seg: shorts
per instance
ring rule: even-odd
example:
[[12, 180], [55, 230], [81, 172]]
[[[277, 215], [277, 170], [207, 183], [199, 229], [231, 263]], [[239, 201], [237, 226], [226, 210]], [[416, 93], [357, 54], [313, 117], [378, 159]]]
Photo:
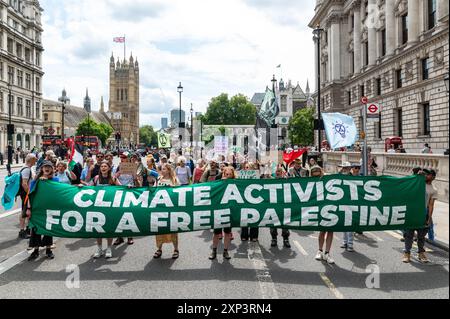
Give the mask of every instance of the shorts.
[[225, 227], [227, 228], [219, 229], [214, 229], [214, 234], [217, 235], [221, 234], [222, 232], [222, 231], [226, 234], [231, 234], [232, 230], [231, 231], [231, 227]]

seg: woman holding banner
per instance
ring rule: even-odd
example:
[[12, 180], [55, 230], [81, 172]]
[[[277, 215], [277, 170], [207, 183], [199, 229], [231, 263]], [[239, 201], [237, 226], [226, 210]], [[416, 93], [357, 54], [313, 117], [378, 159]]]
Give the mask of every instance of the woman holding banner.
[[[333, 232], [327, 232], [321, 231], [319, 235], [319, 249], [315, 257], [315, 259], [321, 261], [321, 260], [325, 261], [329, 264], [334, 264], [334, 260], [330, 257], [329, 253], [332, 245], [333, 237]], [[319, 166], [313, 166], [310, 171], [310, 176], [313, 177], [321, 177], [323, 176], [323, 172], [321, 167]], [[325, 254], [323, 251], [323, 246], [326, 241], [325, 248]]]
[[[93, 186], [101, 186], [120, 185], [116, 178], [112, 176], [112, 168], [107, 160], [100, 163], [100, 170], [99, 175], [95, 176], [93, 182]], [[96, 251], [93, 256], [94, 259], [99, 258], [103, 255], [102, 244], [102, 238], [97, 238], [97, 246]], [[112, 258], [112, 254], [111, 245], [113, 241], [113, 238], [107, 238], [107, 248], [105, 254], [106, 259]]]
[[[209, 259], [212, 260], [216, 259], [217, 255], [217, 248], [223, 231], [225, 233], [224, 240], [224, 246], [223, 257], [228, 260], [232, 258], [231, 257], [228, 252], [231, 241], [232, 230], [231, 227], [226, 227], [222, 229], [214, 229], [213, 243], [213, 247]], [[236, 179], [236, 174], [234, 168], [230, 166], [224, 168], [222, 175], [222, 179]]]
[[[47, 258], [52, 259], [54, 258], [51, 248], [53, 244], [53, 237], [44, 235], [44, 237], [36, 233], [36, 229], [34, 226], [31, 231], [31, 235], [30, 240], [29, 247], [34, 248], [34, 249], [30, 256], [29, 255], [28, 261], [33, 261], [39, 257], [39, 248], [46, 246], [46, 254]], [[52, 161], [45, 160], [42, 164], [40, 171], [35, 180], [32, 181], [30, 185], [30, 192], [34, 189], [36, 185], [39, 180], [50, 180], [58, 182], [59, 180], [54, 177], [54, 169]], [[26, 213], [28, 218], [31, 218], [31, 204], [29, 200], [26, 200], [27, 209]]]
[[[173, 234], [155, 235], [157, 250], [152, 257], [156, 259], [162, 257], [162, 245], [165, 243], [172, 243], [174, 247], [174, 251], [171, 259], [176, 259], [179, 257], [178, 242], [178, 234], [177, 233]], [[166, 163], [161, 166], [161, 175], [158, 181], [158, 186], [162, 186], [173, 187], [179, 185], [175, 172], [171, 164]]]

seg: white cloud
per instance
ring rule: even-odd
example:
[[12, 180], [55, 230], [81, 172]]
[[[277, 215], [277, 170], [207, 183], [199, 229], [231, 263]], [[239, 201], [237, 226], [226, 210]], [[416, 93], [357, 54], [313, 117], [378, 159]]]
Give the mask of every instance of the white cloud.
[[112, 42], [112, 37], [126, 35], [127, 41], [127, 57], [131, 52], [139, 59], [141, 84], [140, 92], [141, 124], [151, 124], [159, 128], [161, 116], [168, 116], [171, 108], [178, 108], [179, 102], [176, 88], [181, 80], [184, 90], [182, 97], [183, 107], [187, 112], [192, 102], [196, 111], [204, 112], [210, 99], [223, 92], [233, 95], [241, 92], [251, 98], [253, 93], [263, 91], [266, 85], [270, 85], [272, 74], [280, 75], [276, 66], [281, 63], [284, 80], [299, 81], [304, 89], [307, 79], [314, 84], [314, 49], [311, 30], [306, 26], [313, 13], [313, 1], [276, 1], [234, 0], [220, 1], [194, 0], [187, 1], [179, 0], [164, 1], [142, 0], [99, 0], [95, 1], [81, 0], [42, 0], [41, 5], [44, 9], [44, 70], [46, 74], [44, 80], [45, 98], [56, 99], [65, 86], [73, 104], [81, 106], [87, 86], [93, 103], [93, 109], [99, 109], [100, 98], [104, 95], [106, 106], [109, 99], [109, 60], [111, 53], [123, 60], [123, 46]]

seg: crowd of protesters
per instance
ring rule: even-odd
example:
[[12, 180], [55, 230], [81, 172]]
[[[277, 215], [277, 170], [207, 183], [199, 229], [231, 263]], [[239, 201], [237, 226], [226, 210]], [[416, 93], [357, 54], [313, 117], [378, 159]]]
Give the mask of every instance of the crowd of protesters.
[[[25, 165], [20, 172], [22, 178], [20, 194], [22, 201], [22, 213], [20, 217], [20, 225], [19, 238], [29, 238], [29, 249], [33, 250], [29, 258], [30, 262], [39, 257], [39, 247], [46, 247], [45, 255], [50, 259], [54, 258], [53, 251], [55, 247], [52, 237], [38, 235], [35, 228], [29, 229], [26, 225], [32, 213], [28, 194], [33, 188], [38, 180], [50, 180], [78, 186], [109, 186], [122, 185], [130, 188], [163, 186], [170, 187], [202, 183], [224, 179], [238, 179], [240, 171], [252, 170], [258, 172], [258, 178], [266, 179], [271, 178], [283, 179], [288, 178], [321, 178], [325, 173], [313, 157], [306, 161], [297, 158], [288, 167], [279, 164], [272, 169], [270, 165], [257, 162], [226, 162], [224, 157], [208, 160], [198, 159], [194, 166], [194, 161], [179, 154], [172, 154], [168, 157], [165, 152], [149, 152], [143, 159], [140, 154], [125, 151], [119, 154], [120, 162], [115, 166], [113, 162], [113, 154], [100, 152], [94, 157], [85, 157], [83, 166], [79, 163], [69, 169], [67, 161], [70, 155], [65, 158], [59, 157], [50, 150], [37, 155], [32, 152], [26, 156]], [[417, 168], [413, 173], [426, 175], [426, 199], [427, 207], [424, 213], [425, 225], [422, 229], [404, 231], [405, 251], [402, 262], [409, 262], [413, 238], [416, 231], [419, 250], [419, 261], [428, 262], [424, 248], [425, 237], [431, 227], [434, 202], [437, 192], [431, 183], [437, 174], [432, 170]], [[232, 259], [229, 250], [234, 239], [232, 227], [227, 227], [222, 229], [214, 229], [212, 236], [212, 250], [209, 256], [210, 261], [216, 259], [219, 243], [223, 238], [223, 259]], [[318, 249], [315, 259], [333, 264], [334, 262], [330, 252], [334, 236], [333, 232], [319, 232]], [[152, 258], [161, 258], [163, 244], [172, 244], [173, 248], [172, 258], [177, 259], [180, 255], [178, 234], [155, 235], [156, 250]], [[106, 239], [107, 246], [105, 251], [102, 245], [102, 239], [97, 239], [93, 258], [113, 258], [113, 246], [125, 243], [124, 239], [120, 237], [113, 242], [113, 238]], [[339, 174], [361, 176], [361, 163], [351, 163], [345, 162], [339, 165]], [[259, 227], [242, 227], [240, 231], [240, 241], [245, 241], [258, 242]], [[344, 232], [341, 248], [349, 252], [354, 252], [353, 232]], [[286, 228], [281, 227], [281, 234], [284, 248], [290, 249], [290, 231]], [[271, 227], [270, 231], [272, 247], [278, 247], [278, 228]], [[136, 163], [136, 171], [132, 174], [120, 169], [126, 163]], [[376, 175], [376, 160], [369, 156], [369, 175]], [[127, 238], [126, 244], [130, 245], [134, 243], [133, 238]]]

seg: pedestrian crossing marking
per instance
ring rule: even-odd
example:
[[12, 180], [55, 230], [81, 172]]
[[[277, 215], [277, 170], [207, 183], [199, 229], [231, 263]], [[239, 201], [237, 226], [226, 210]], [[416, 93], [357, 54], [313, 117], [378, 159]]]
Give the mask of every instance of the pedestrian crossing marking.
[[298, 241], [294, 240], [293, 242], [294, 244], [297, 248], [304, 256], [308, 256], [308, 254]]

